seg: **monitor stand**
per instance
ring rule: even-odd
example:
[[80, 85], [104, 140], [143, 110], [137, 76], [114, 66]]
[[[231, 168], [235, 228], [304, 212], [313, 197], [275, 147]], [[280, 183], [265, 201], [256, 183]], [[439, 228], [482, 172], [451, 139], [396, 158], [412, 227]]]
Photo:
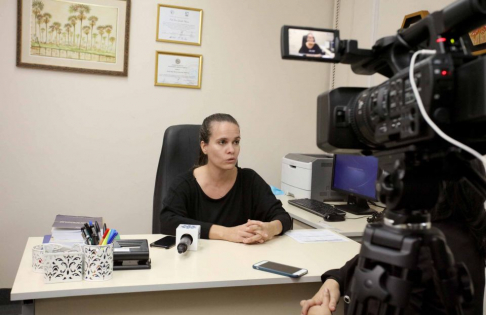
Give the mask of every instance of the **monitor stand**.
[[348, 195], [347, 200], [347, 205], [335, 205], [335, 208], [352, 214], [359, 215], [368, 215], [374, 213], [375, 211], [369, 208], [369, 206], [366, 200], [365, 199], [354, 196]]

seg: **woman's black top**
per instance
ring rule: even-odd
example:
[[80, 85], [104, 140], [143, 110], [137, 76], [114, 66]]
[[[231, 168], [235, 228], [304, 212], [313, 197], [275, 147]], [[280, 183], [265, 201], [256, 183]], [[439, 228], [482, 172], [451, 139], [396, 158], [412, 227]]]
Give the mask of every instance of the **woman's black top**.
[[233, 227], [246, 223], [248, 219], [268, 222], [279, 220], [283, 227], [282, 234], [291, 229], [292, 223], [290, 216], [283, 208], [281, 202], [275, 198], [268, 184], [252, 169], [243, 169], [238, 167], [236, 180], [233, 186], [225, 196], [219, 199], [212, 199], [204, 193], [193, 174], [193, 170], [185, 173], [176, 178], [170, 188], [166, 197], [163, 201], [163, 207], [160, 214], [161, 226], [161, 233], [169, 235], [175, 235], [176, 228], [181, 224], [192, 224], [201, 226], [201, 238], [208, 239], [211, 226], [215, 224], [227, 227]]
[[[483, 314], [483, 298], [485, 283], [485, 268], [484, 257], [476, 246], [476, 243], [466, 224], [450, 218], [441, 221], [433, 222], [433, 226], [440, 229], [444, 233], [447, 243], [455, 258], [456, 263], [460, 262], [464, 262], [469, 271], [474, 288], [474, 296], [472, 302], [468, 303], [462, 305], [464, 314]], [[422, 283], [412, 290], [409, 305], [405, 311], [405, 314], [447, 314], [444, 309], [433, 282], [430, 269], [424, 268], [422, 276]], [[335, 279], [339, 284], [342, 296], [348, 295], [352, 300], [353, 297], [350, 291], [351, 281], [355, 268], [358, 263], [358, 256], [356, 256], [346, 263], [341, 269], [329, 270], [321, 276], [323, 282], [329, 278]], [[419, 266], [426, 266], [422, 260]], [[347, 305], [344, 306], [346, 311]]]
[[299, 53], [304, 54], [323, 54], [322, 50], [320, 48], [317, 44], [313, 44], [315, 45], [310, 49], [305, 45], [303, 45], [299, 51]]

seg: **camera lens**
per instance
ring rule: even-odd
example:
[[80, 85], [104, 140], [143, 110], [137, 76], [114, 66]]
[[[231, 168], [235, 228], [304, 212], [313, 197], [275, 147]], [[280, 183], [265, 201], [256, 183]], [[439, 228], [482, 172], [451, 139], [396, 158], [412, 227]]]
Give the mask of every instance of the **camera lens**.
[[350, 107], [350, 118], [351, 125], [355, 133], [361, 141], [371, 147], [377, 147], [379, 143], [375, 134], [386, 133], [386, 125], [379, 127], [380, 116], [387, 116], [387, 104], [388, 94], [385, 98], [378, 89], [366, 90], [359, 94], [357, 98]]

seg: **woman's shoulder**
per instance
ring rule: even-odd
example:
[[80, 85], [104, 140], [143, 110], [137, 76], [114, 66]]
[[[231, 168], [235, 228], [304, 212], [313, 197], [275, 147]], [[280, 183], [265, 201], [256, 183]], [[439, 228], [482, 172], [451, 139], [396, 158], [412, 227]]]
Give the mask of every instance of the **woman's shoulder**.
[[170, 185], [173, 189], [177, 190], [190, 188], [194, 183], [195, 182], [195, 178], [193, 174], [193, 169], [192, 169], [180, 174], [175, 177]]
[[245, 181], [249, 181], [254, 182], [255, 180], [257, 181], [261, 181], [262, 179], [262, 177], [254, 170], [250, 168], [239, 168], [239, 174], [241, 174], [241, 178]]

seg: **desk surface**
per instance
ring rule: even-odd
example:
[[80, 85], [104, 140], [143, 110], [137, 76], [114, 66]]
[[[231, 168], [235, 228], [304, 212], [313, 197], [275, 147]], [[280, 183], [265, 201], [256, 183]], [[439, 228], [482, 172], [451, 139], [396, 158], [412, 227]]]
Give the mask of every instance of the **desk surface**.
[[[339, 222], [327, 222], [321, 217], [294, 206], [288, 203], [288, 200], [295, 198], [283, 195], [278, 195], [277, 199], [281, 200], [284, 208], [293, 218], [310, 226], [319, 229], [324, 229], [322, 228], [330, 229], [348, 237], [360, 237], [363, 235], [367, 222], [366, 218], [370, 215], [360, 216], [348, 213], [346, 213], [346, 220]], [[345, 204], [342, 202], [338, 203], [328, 202], [331, 204]], [[378, 207], [377, 210], [381, 210]]]
[[[200, 240], [199, 251], [191, 251], [184, 255], [179, 255], [174, 247], [168, 250], [160, 248], [150, 248], [150, 255], [152, 262], [152, 270], [115, 271], [112, 279], [104, 282], [90, 282], [86, 281], [50, 284], [43, 284], [43, 274], [33, 272], [31, 267], [32, 247], [42, 243], [42, 237], [32, 237], [28, 239], [11, 293], [11, 300], [41, 299], [61, 297], [139, 292], [246, 286], [295, 283], [320, 282], [320, 275], [326, 270], [340, 267], [359, 252], [360, 245], [354, 241], [301, 244], [287, 236], [280, 236], [264, 244], [248, 245], [212, 240]], [[298, 280], [252, 269], [253, 264], [263, 260], [268, 260], [308, 269], [309, 273]], [[147, 239], [150, 243], [162, 237], [160, 234], [150, 235], [127, 235], [121, 239]]]

